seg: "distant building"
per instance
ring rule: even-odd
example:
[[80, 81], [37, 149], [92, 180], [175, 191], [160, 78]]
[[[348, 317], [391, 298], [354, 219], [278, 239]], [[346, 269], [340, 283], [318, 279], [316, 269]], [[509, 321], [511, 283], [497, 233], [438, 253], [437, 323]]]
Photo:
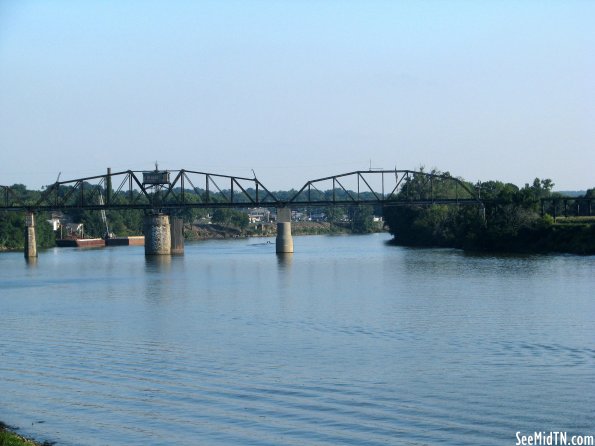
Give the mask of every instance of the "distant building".
[[253, 208], [248, 210], [248, 218], [250, 223], [254, 223], [269, 222], [271, 219], [271, 213], [269, 209], [263, 208]]
[[53, 231], [57, 231], [64, 223], [64, 217], [63, 213], [59, 212], [52, 212], [51, 214], [51, 218], [46, 221], [52, 226]]

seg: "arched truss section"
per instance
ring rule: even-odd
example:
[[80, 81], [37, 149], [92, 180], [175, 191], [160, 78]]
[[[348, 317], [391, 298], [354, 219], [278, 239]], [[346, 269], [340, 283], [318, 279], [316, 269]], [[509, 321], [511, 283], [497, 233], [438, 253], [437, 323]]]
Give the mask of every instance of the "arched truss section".
[[431, 172], [404, 170], [370, 170], [366, 171], [356, 171], [309, 181], [292, 197], [288, 200], [287, 204], [295, 206], [302, 205], [332, 205], [373, 204], [394, 205], [417, 204], [481, 204], [479, 197], [472, 185], [450, 175]]

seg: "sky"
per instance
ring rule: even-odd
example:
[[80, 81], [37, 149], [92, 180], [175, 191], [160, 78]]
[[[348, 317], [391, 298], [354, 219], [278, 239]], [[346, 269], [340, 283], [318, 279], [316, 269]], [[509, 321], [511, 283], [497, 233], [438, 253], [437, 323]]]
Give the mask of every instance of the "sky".
[[107, 167], [118, 170], [166, 169], [184, 169], [251, 177], [253, 172], [271, 190], [299, 188], [309, 180], [355, 170], [436, 168], [471, 181], [501, 180], [522, 186], [537, 177], [553, 179], [556, 190], [583, 190], [595, 186], [595, 2], [570, 0], [458, 1], [297, 0], [269, 1], [0, 0], [0, 185], [24, 184], [35, 189], [54, 182], [60, 172], [63, 180], [103, 174]]

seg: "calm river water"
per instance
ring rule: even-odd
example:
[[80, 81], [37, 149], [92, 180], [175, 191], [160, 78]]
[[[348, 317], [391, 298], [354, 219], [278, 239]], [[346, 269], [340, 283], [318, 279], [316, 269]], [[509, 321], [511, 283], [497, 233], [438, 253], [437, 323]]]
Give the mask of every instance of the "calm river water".
[[187, 243], [184, 257], [146, 259], [142, 247], [89, 250], [57, 249], [41, 252], [37, 264], [27, 264], [20, 253], [0, 253], [0, 419], [26, 435], [67, 445], [514, 445], [516, 432], [555, 431], [595, 435], [595, 258], [571, 256], [479, 256], [446, 249], [410, 249], [386, 245], [387, 234], [364, 236], [295, 237], [296, 254], [286, 259], [274, 255], [274, 239], [251, 239]]

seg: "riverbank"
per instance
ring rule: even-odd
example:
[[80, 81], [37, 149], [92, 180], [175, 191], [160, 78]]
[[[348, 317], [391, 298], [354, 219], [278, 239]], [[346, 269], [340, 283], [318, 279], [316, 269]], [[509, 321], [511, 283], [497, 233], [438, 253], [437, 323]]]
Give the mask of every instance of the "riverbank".
[[439, 247], [460, 249], [469, 252], [504, 253], [531, 254], [558, 254], [595, 255], [595, 225], [587, 226], [567, 226], [558, 225], [546, 228], [525, 228], [514, 234], [507, 234], [499, 236], [487, 236], [470, 240], [460, 239], [452, 239], [448, 240], [438, 237], [429, 237], [425, 239], [409, 239], [393, 234], [393, 239], [388, 243], [398, 246], [420, 247], [424, 248]]
[[[195, 224], [186, 226], [184, 235], [186, 240], [201, 240], [252, 237], [276, 237], [276, 223], [263, 223], [250, 226], [244, 229], [231, 226], [226, 226], [218, 224]], [[298, 236], [303, 235], [348, 234], [355, 233], [351, 229], [349, 222], [339, 222], [335, 223], [325, 222], [297, 221], [299, 222], [292, 222], [292, 236]], [[384, 230], [381, 222], [378, 222], [373, 228], [373, 232], [383, 232]]]
[[387, 215], [388, 230], [394, 237], [390, 244], [402, 246], [423, 247], [440, 247], [455, 248], [473, 252], [542, 254], [556, 253], [584, 255], [595, 255], [595, 217], [579, 217], [559, 218], [555, 221], [550, 215], [542, 217], [521, 208], [499, 209], [497, 214], [493, 212], [485, 220], [481, 218], [479, 213], [466, 209], [462, 210], [438, 206], [426, 208], [413, 206], [396, 211], [390, 210]]
[[[260, 237], [276, 237], [276, 223], [271, 223], [253, 224], [243, 229], [233, 226], [218, 224], [210, 224], [202, 223], [200, 224], [186, 224], [184, 231], [185, 240], [191, 241], [200, 240], [222, 239], [237, 238]], [[336, 222], [338, 223], [324, 222], [298, 221], [300, 222], [292, 222], [292, 236], [309, 235], [321, 235], [352, 234], [357, 232], [351, 230], [351, 222]], [[24, 247], [8, 247], [0, 245], [0, 252], [11, 252], [22, 251]], [[374, 222], [371, 232], [385, 232], [382, 222]], [[40, 250], [55, 245], [38, 247]]]
[[36, 442], [33, 440], [24, 437], [14, 432], [14, 428], [8, 426], [1, 422], [0, 423], [0, 446], [50, 446], [53, 444], [48, 442], [40, 443]]

